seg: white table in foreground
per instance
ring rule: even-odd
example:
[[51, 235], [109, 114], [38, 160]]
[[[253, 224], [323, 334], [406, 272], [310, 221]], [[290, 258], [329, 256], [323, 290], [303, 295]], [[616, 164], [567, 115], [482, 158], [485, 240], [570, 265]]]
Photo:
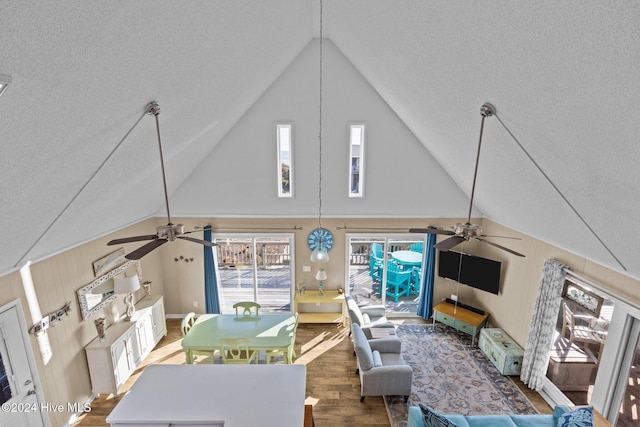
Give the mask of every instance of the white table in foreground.
[[226, 427], [269, 426], [302, 427], [304, 422], [306, 367], [302, 365], [204, 365], [152, 365], [147, 367], [129, 391], [116, 406], [106, 420], [113, 427], [134, 427], [138, 426], [155, 427], [188, 427], [222, 426]]

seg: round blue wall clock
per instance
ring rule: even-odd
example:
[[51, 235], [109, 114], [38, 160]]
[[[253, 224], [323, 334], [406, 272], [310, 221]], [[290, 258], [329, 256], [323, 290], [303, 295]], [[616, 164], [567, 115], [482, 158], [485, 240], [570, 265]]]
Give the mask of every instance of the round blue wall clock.
[[334, 238], [331, 232], [324, 228], [316, 228], [309, 234], [308, 239], [308, 245], [311, 250], [315, 250], [318, 246], [321, 238], [322, 241], [322, 246], [327, 252], [331, 250], [334, 244]]

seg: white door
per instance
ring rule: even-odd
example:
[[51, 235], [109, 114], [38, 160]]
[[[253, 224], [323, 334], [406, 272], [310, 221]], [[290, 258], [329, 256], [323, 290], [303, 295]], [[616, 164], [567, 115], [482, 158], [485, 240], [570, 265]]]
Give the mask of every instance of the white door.
[[27, 426], [32, 427], [44, 425], [40, 404], [36, 391], [28, 359], [26, 347], [29, 343], [24, 340], [16, 306], [15, 305], [0, 313], [0, 401], [2, 405], [0, 413], [0, 426]]

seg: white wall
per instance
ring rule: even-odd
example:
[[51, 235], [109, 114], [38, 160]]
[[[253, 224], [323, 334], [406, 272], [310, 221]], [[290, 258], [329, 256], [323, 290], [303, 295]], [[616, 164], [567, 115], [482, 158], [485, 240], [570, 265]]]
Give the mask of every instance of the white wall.
[[[468, 208], [468, 198], [365, 79], [328, 39], [323, 39], [322, 205], [323, 215], [345, 217], [466, 217]], [[314, 39], [260, 98], [176, 192], [171, 197], [172, 214], [183, 216], [272, 216], [292, 217], [316, 216], [318, 211], [319, 101], [319, 39]], [[294, 122], [294, 199], [278, 199], [276, 189], [276, 147], [274, 125], [278, 121]], [[365, 149], [365, 198], [348, 198], [348, 122], [367, 122]]]
[[[155, 222], [152, 218], [121, 230], [109, 236], [105, 236], [45, 259], [33, 263], [30, 268], [39, 308], [42, 314], [47, 314], [71, 302], [71, 313], [46, 331], [51, 348], [51, 358], [45, 362], [40, 356], [40, 346], [34, 334], [29, 334], [46, 402], [65, 407], [63, 412], [52, 411], [48, 414], [52, 426], [64, 426], [72, 414], [67, 411], [67, 402], [85, 402], [92, 394], [86, 355], [84, 349], [97, 335], [93, 320], [99, 317], [105, 317], [107, 328], [122, 315], [124, 308], [123, 298], [119, 296], [111, 303], [86, 320], [82, 318], [77, 296], [77, 290], [95, 280], [92, 265], [94, 261], [118, 249], [121, 246], [107, 246], [107, 242], [113, 238], [137, 235], [150, 234], [154, 228]], [[0, 305], [19, 297], [25, 310], [25, 321], [27, 328], [31, 327], [37, 319], [32, 319], [27, 298], [19, 272], [14, 272], [0, 278]], [[158, 250], [144, 257], [141, 261], [143, 279], [151, 281], [153, 285], [152, 292], [160, 295], [164, 294], [163, 276], [160, 271], [163, 260]], [[145, 242], [122, 245], [128, 252]], [[136, 291], [136, 301], [145, 294], [141, 291]]]

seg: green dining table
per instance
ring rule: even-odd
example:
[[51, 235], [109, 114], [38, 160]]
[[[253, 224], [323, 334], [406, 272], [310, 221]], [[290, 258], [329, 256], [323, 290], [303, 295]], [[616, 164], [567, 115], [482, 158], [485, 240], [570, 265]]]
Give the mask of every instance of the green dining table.
[[256, 317], [219, 314], [205, 314], [199, 316], [194, 324], [182, 340], [182, 346], [186, 356], [186, 364], [193, 364], [193, 351], [202, 351], [213, 352], [221, 347], [219, 339], [224, 338], [245, 338], [250, 340], [249, 346], [250, 350], [282, 350], [285, 358], [285, 363], [291, 363], [293, 347], [293, 330], [295, 326], [295, 317], [290, 314], [261, 314]]

